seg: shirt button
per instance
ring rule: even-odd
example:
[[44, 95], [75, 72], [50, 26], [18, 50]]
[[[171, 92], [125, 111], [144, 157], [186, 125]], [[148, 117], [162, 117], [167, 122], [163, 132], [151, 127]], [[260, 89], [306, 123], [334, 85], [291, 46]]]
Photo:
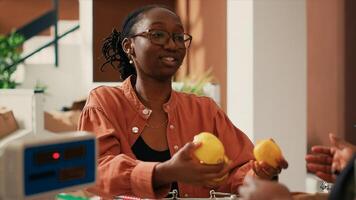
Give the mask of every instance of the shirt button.
[[146, 108], [141, 112], [145, 115], [149, 114], [149, 109]]
[[174, 149], [177, 150], [179, 149], [178, 145], [174, 145]]
[[138, 133], [139, 132], [139, 128], [137, 127], [133, 127], [132, 130], [133, 133]]
[[175, 128], [174, 125], [170, 125], [169, 127], [170, 129], [174, 129]]
[[185, 192], [184, 197], [188, 197], [190, 196], [186, 193]]
[[169, 105], [165, 105], [167, 106], [164, 106], [165, 111], [168, 111], [169, 109]]

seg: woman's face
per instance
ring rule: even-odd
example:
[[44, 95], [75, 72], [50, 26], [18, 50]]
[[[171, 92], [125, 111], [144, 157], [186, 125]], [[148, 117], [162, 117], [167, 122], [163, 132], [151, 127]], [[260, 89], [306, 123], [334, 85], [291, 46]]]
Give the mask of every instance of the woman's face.
[[[131, 39], [132, 56], [136, 67], [137, 73], [139, 77], [147, 76], [159, 80], [164, 80], [171, 79], [182, 63], [186, 53], [186, 49], [176, 45], [176, 43], [170, 38], [166, 43], [161, 45], [152, 43], [147, 34], [144, 36], [136, 36]], [[148, 30], [152, 30], [167, 31], [172, 37], [172, 33], [182, 33], [184, 32], [182, 24], [178, 16], [169, 10], [162, 8], [155, 8], [144, 13], [141, 19], [133, 28], [134, 34], [139, 34]]]

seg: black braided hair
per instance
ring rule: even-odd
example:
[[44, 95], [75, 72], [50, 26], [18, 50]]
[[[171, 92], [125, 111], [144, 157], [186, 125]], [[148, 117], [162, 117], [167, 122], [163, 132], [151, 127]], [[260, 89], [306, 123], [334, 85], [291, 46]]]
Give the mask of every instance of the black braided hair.
[[134, 66], [129, 63], [129, 59], [127, 55], [124, 51], [121, 44], [124, 39], [129, 37], [134, 34], [132, 29], [137, 22], [141, 20], [142, 14], [154, 8], [163, 8], [168, 9], [167, 7], [160, 5], [146, 5], [148, 6], [141, 7], [131, 12], [124, 20], [122, 25], [121, 32], [119, 32], [114, 28], [109, 36], [104, 40], [102, 48], [102, 53], [106, 61], [101, 67], [102, 72], [106, 64], [110, 63], [114, 69], [118, 69], [121, 75], [123, 81], [131, 75], [136, 75], [136, 71]]

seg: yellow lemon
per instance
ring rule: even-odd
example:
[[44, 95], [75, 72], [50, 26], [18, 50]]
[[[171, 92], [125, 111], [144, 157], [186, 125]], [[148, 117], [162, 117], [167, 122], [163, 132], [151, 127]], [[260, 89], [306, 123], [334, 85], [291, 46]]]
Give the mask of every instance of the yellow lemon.
[[260, 141], [259, 141], [254, 148], [253, 153], [257, 161], [263, 161], [272, 166], [273, 167], [277, 167], [278, 163], [277, 162], [278, 159], [282, 158], [282, 154], [281, 150], [277, 144], [271, 139], [265, 139]]
[[220, 163], [225, 161], [225, 152], [224, 147], [220, 140], [214, 135], [208, 132], [201, 132], [201, 133], [195, 136], [194, 137], [193, 142], [198, 142], [202, 143], [200, 147], [194, 152], [195, 155], [202, 163], [207, 164], [215, 164]]

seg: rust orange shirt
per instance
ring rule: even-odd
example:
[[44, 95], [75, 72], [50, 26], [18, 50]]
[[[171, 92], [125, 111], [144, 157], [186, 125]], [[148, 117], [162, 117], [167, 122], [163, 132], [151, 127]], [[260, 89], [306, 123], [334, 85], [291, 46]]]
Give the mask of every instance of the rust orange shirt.
[[[154, 189], [152, 184], [154, 168], [157, 163], [136, 160], [131, 148], [147, 125], [147, 120], [150, 116], [151, 111], [140, 102], [131, 84], [131, 78], [127, 78], [121, 86], [115, 87], [101, 86], [91, 91], [86, 105], [79, 120], [79, 129], [95, 133], [99, 144], [98, 177], [96, 186], [90, 189], [94, 193], [113, 195], [131, 195], [148, 198], [158, 198], [165, 197], [169, 191], [170, 187]], [[194, 136], [199, 133], [205, 131], [213, 133], [221, 140], [225, 147], [226, 155], [232, 160], [235, 167], [231, 172], [228, 181], [215, 191], [237, 193], [237, 188], [241, 185], [246, 174], [251, 168], [253, 145], [246, 135], [234, 126], [223, 111], [219, 108], [213, 100], [207, 97], [199, 97], [195, 95], [172, 91], [169, 101], [163, 107], [168, 116], [168, 122], [166, 134], [170, 153], [173, 155], [188, 142], [192, 141]], [[190, 185], [178, 182], [180, 197], [209, 197], [209, 189], [203, 187]]]

